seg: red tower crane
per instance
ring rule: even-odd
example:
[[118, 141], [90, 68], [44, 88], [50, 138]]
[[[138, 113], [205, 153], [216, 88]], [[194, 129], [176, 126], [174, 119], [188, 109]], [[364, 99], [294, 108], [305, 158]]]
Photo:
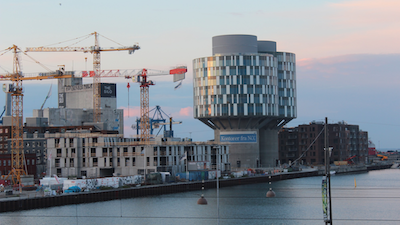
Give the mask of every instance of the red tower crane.
[[151, 85], [155, 85], [152, 80], [148, 80], [148, 76], [170, 75], [183, 74], [187, 73], [187, 67], [182, 66], [168, 71], [160, 71], [152, 72], [151, 70], [145, 69], [142, 70], [140, 75], [136, 76], [138, 77], [132, 79], [140, 84], [140, 101], [141, 123], [141, 127], [140, 140], [143, 144], [147, 145], [149, 141], [150, 137], [150, 133], [149, 110], [149, 88]]

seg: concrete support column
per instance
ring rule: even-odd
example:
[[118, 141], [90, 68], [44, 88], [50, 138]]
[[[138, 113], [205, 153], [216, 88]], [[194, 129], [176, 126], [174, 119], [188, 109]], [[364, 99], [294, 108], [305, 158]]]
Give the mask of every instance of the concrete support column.
[[278, 130], [274, 129], [260, 129], [259, 132], [259, 143], [261, 167], [274, 167], [276, 163], [276, 159], [279, 159], [278, 142]]

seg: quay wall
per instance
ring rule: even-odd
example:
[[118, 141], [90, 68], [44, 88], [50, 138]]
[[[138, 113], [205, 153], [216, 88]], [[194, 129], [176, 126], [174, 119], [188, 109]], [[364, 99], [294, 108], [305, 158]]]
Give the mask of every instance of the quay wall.
[[[15, 197], [8, 199], [2, 199], [0, 202], [0, 213], [4, 212], [26, 210], [66, 205], [88, 203], [113, 200], [158, 195], [183, 192], [192, 191], [197, 191], [202, 190], [203, 184], [205, 189], [213, 189], [217, 187], [217, 183], [216, 180], [209, 180], [202, 182], [187, 182], [158, 185], [143, 186], [128, 188], [122, 188], [109, 190], [88, 192], [74, 193], [53, 196], [35, 197], [31, 198], [21, 197]], [[318, 176], [318, 171], [305, 172], [296, 172], [248, 177], [224, 179], [219, 179], [219, 185], [221, 188], [231, 186], [266, 182], [283, 180], [297, 178], [314, 176]]]
[[[187, 182], [157, 185], [144, 186], [128, 188], [123, 188], [108, 190], [65, 194], [54, 196], [49, 196], [28, 198], [23, 196], [19, 197], [13, 197], [0, 200], [0, 213], [4, 212], [25, 210], [75, 204], [79, 204], [96, 202], [149, 196], [166, 194], [202, 190], [203, 184], [205, 189], [213, 189], [217, 187], [217, 183], [216, 180], [209, 180], [202, 182]], [[321, 170], [315, 170], [313, 171], [308, 171], [292, 172], [269, 175], [264, 175], [248, 177], [223, 179], [219, 179], [219, 188], [240, 185], [260, 183], [305, 177], [318, 176], [322, 174]], [[339, 172], [341, 173], [387, 169], [391, 167], [391, 165], [375, 165], [362, 168], [344, 171]]]

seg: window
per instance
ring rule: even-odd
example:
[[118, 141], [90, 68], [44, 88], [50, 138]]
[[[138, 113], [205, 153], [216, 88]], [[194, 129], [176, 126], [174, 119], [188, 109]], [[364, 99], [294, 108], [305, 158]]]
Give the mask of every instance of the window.
[[230, 68], [230, 75], [236, 75], [236, 67], [232, 66]]
[[129, 158], [125, 158], [125, 166], [129, 166]]
[[126, 147], [125, 146], [123, 150], [124, 154], [123, 152], [124, 156], [128, 156], [128, 148]]
[[226, 66], [231, 66], [231, 56], [226, 56]]

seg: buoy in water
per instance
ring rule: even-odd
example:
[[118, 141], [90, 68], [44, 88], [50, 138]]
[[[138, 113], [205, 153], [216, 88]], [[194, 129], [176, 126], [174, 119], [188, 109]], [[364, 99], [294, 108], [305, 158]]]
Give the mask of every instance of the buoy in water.
[[205, 199], [203, 193], [199, 199], [198, 198], [197, 204], [203, 205], [207, 205], [207, 200]]
[[275, 193], [272, 189], [271, 187], [270, 190], [267, 192], [266, 197], [275, 197]]

